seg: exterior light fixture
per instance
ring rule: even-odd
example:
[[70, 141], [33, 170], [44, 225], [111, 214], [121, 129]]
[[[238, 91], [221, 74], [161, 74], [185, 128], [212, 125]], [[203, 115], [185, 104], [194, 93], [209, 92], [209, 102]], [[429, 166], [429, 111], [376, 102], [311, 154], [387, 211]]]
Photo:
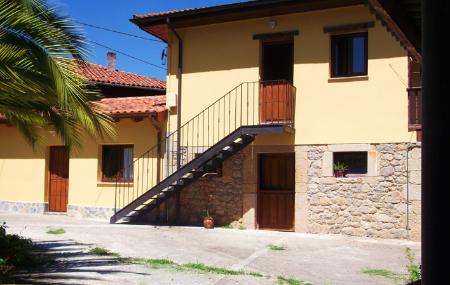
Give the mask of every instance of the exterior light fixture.
[[277, 23], [275, 20], [269, 20], [268, 25], [269, 23], [270, 28], [273, 29], [276, 27]]

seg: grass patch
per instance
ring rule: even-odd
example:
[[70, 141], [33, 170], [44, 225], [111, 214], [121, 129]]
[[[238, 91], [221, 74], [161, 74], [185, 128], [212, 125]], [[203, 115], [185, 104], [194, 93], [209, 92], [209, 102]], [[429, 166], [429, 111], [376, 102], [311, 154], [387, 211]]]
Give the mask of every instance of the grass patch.
[[277, 280], [277, 284], [280, 285], [313, 285], [310, 283], [299, 280], [291, 278], [287, 278], [282, 276], [278, 276]]
[[410, 248], [408, 246], [406, 249], [407, 260], [408, 258], [409, 264], [407, 265], [408, 275], [409, 273], [408, 280], [410, 282], [415, 282], [419, 280], [421, 280], [421, 266], [417, 263], [416, 263], [414, 254]]
[[242, 225], [239, 225], [238, 229], [240, 230], [244, 230], [247, 228]]
[[119, 257], [121, 256], [117, 253], [111, 251], [107, 249], [100, 247], [94, 247], [89, 250], [89, 254], [97, 255], [102, 256], [112, 256]]
[[185, 264], [179, 265], [180, 269], [185, 270], [191, 270], [203, 273], [210, 273], [224, 275], [248, 275], [244, 271], [240, 271], [232, 270], [220, 267], [210, 266], [200, 263], [189, 263]]
[[230, 224], [226, 224], [228, 225], [224, 225], [219, 228], [229, 229], [233, 229], [233, 226]]
[[392, 280], [397, 284], [405, 284], [405, 283], [407, 279], [405, 275], [384, 269], [366, 269], [362, 271], [363, 273], [371, 276], [375, 276], [384, 277]]
[[281, 245], [269, 245], [269, 247], [271, 250], [278, 251], [286, 250], [287, 248], [287, 246]]
[[406, 248], [406, 256], [409, 262], [407, 266], [408, 274], [402, 274], [383, 269], [366, 269], [362, 271], [365, 275], [366, 274], [373, 276], [379, 276], [394, 280], [396, 284], [408, 284], [417, 281], [421, 279], [421, 272], [420, 265], [416, 263], [414, 254], [410, 248]]
[[388, 270], [382, 269], [366, 269], [362, 271], [364, 272], [362, 273], [372, 276], [380, 276], [388, 278], [394, 278], [400, 275], [400, 274]]
[[211, 266], [206, 265], [202, 263], [193, 263], [179, 264], [167, 259], [152, 259], [134, 258], [130, 258], [127, 260], [131, 263], [136, 263], [143, 264], [152, 268], [160, 269], [163, 268], [170, 268], [174, 269], [178, 271], [193, 271], [201, 273], [206, 273], [224, 275], [247, 275], [260, 278], [269, 276], [256, 272], [247, 272], [240, 270], [233, 270], [221, 267]]
[[60, 235], [65, 233], [65, 230], [61, 228], [57, 228], [59, 229], [51, 229], [46, 232], [47, 234]]
[[153, 268], [158, 268], [171, 267], [176, 265], [173, 261], [166, 259], [147, 259], [149, 260], [145, 260], [145, 265], [146, 265]]

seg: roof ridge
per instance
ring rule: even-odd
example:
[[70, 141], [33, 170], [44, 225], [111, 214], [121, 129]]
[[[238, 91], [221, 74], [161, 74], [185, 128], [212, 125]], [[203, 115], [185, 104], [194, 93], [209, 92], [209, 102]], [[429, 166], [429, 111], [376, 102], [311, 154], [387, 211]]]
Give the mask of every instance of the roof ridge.
[[164, 98], [167, 96], [165, 95], [149, 95], [147, 96], [135, 96], [117, 97], [106, 97], [99, 99], [102, 100], [113, 100], [120, 100], [137, 99], [155, 99]]
[[144, 77], [159, 81], [164, 82], [166, 81], [158, 78], [149, 76], [136, 73], [128, 71], [118, 69], [110, 70], [105, 66], [100, 64], [87, 61], [83, 61], [83, 63], [85, 63], [88, 65], [93, 65], [103, 69], [109, 72], [117, 72], [126, 73], [142, 77]]

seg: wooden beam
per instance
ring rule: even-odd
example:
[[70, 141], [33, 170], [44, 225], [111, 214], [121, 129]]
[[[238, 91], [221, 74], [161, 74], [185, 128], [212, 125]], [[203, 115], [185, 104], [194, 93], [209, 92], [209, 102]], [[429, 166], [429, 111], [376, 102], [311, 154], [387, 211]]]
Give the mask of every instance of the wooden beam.
[[265, 40], [279, 38], [287, 38], [299, 35], [299, 31], [297, 30], [290, 30], [292, 31], [287, 31], [271, 33], [257, 34], [253, 35], [253, 39], [256, 40]]
[[349, 24], [333, 26], [325, 26], [323, 30], [325, 34], [326, 33], [341, 33], [357, 31], [366, 30], [374, 27], [374, 21], [369, 21], [367, 22], [351, 23]]

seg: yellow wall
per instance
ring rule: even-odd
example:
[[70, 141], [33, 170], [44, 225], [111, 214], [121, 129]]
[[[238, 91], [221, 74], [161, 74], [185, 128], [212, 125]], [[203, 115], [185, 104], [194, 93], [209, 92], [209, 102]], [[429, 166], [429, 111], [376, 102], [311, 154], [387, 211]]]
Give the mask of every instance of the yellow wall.
[[[297, 89], [295, 138], [273, 136], [259, 137], [256, 143], [265, 144], [293, 144], [372, 143], [405, 142], [411, 139], [407, 123], [407, 53], [363, 5], [351, 7], [288, 15], [179, 29], [183, 42], [182, 121], [184, 122], [193, 117], [211, 103], [242, 82], [259, 80], [259, 69], [260, 47], [258, 40], [253, 40], [253, 34], [268, 33], [298, 29], [300, 34], [294, 37], [294, 84]], [[368, 30], [368, 77], [363, 80], [350, 79], [343, 81], [331, 82], [329, 73], [330, 51], [330, 35], [323, 32], [324, 26], [354, 23], [364, 21], [375, 21], [375, 27]], [[176, 48], [177, 42], [172, 36], [169, 42], [168, 92], [177, 92], [177, 53]], [[176, 112], [172, 111], [170, 121], [172, 131], [176, 128]], [[277, 27], [271, 29], [268, 24], [269, 19], [277, 20]]]
[[[115, 183], [100, 183], [100, 174], [101, 144], [134, 144], [134, 156], [137, 157], [155, 145], [157, 136], [155, 129], [147, 118], [137, 123], [130, 119], [123, 119], [116, 124], [118, 136], [115, 140], [97, 143], [91, 140], [85, 140], [82, 149], [75, 149], [70, 153], [69, 170], [69, 205], [75, 205], [101, 207], [114, 207], [114, 199]], [[33, 151], [15, 128], [0, 123], [0, 200], [7, 201], [32, 202], [44, 202], [48, 201], [47, 194], [48, 148], [52, 145], [60, 145], [57, 140], [49, 134], [45, 134], [45, 141], [42, 147]]]

